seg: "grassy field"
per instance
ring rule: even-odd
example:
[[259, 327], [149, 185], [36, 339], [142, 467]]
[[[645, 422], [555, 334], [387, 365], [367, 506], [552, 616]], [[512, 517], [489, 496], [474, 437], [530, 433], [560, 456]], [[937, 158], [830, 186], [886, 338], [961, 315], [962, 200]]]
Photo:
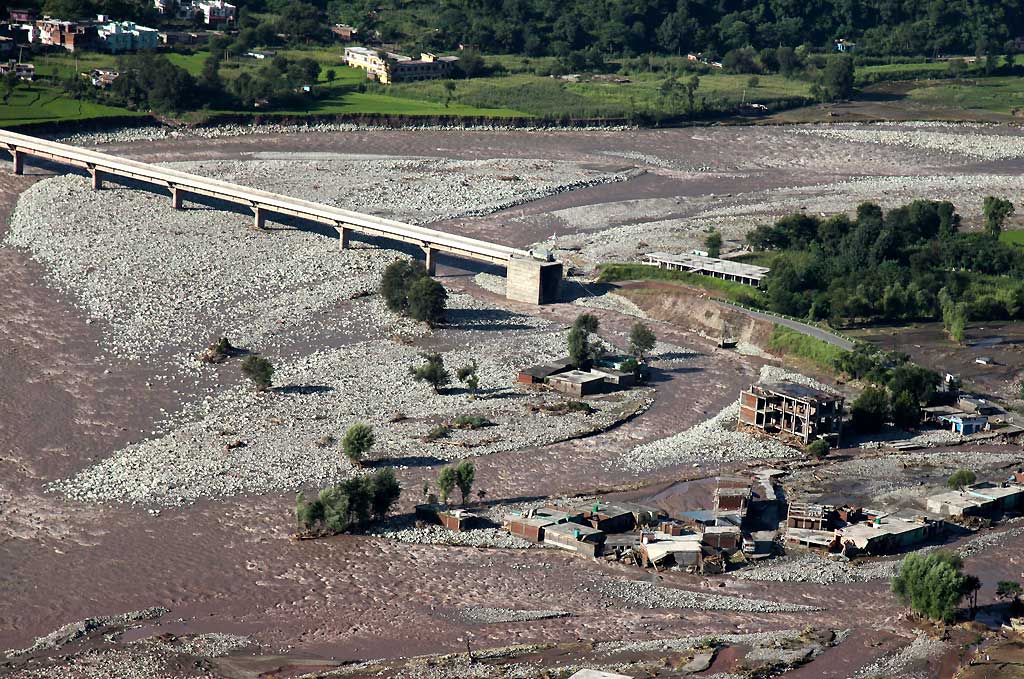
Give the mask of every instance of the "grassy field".
[[65, 97], [56, 89], [38, 85], [29, 87], [21, 86], [15, 92], [7, 105], [0, 106], [0, 126], [5, 127], [17, 125], [65, 120], [74, 121], [126, 115], [130, 116], [143, 114], [90, 102], [80, 101]]
[[1000, 235], [1000, 241], [1009, 244], [1015, 245], [1020, 247], [1024, 247], [1024, 230], [1016, 230], [1014, 231], [1003, 231]]
[[823, 369], [831, 372], [835, 370], [835, 359], [847, 351], [819, 339], [803, 334], [784, 326], [776, 325], [768, 342], [768, 348], [786, 356], [806, 360]]
[[1024, 108], [1024, 78], [1012, 77], [989, 77], [941, 81], [925, 81], [918, 87], [909, 91], [908, 97], [922, 104], [967, 109], [978, 109], [1005, 114], [1011, 114], [1016, 110]]
[[742, 284], [687, 272], [668, 270], [641, 264], [605, 264], [600, 266], [599, 282], [611, 282], [633, 280], [660, 280], [675, 281], [717, 293], [722, 297], [734, 302], [751, 306], [762, 306], [763, 296], [759, 290]]
[[[668, 75], [663, 73], [643, 73], [624, 76], [630, 81], [620, 83], [598, 80], [572, 82], [525, 73], [502, 76], [455, 81], [455, 88], [451, 95], [452, 101], [476, 107], [513, 109], [538, 116], [605, 117], [623, 118], [638, 114], [684, 114], [687, 105], [684, 97], [665, 98], [660, 90]], [[756, 87], [749, 87], [750, 76], [713, 73], [700, 76], [700, 86], [695, 97], [706, 100], [708, 109], [721, 110], [732, 108], [744, 101], [771, 104], [782, 99], [809, 97], [810, 83], [780, 76], [760, 76]], [[448, 94], [443, 83], [438, 81], [395, 84], [391, 89], [402, 97], [441, 102]]]

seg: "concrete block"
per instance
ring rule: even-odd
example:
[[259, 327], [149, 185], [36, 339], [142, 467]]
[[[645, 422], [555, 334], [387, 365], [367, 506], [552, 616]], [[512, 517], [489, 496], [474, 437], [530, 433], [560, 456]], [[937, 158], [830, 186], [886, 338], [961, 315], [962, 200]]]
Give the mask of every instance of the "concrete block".
[[506, 299], [534, 304], [545, 304], [558, 301], [560, 296], [563, 267], [561, 262], [547, 262], [525, 257], [509, 259], [506, 278]]

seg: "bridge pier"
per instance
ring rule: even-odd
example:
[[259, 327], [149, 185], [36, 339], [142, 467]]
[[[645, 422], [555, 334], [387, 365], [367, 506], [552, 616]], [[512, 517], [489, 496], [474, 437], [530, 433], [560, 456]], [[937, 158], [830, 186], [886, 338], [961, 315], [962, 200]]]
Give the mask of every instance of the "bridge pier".
[[335, 226], [339, 237], [338, 250], [344, 250], [349, 247], [351, 230], [349, 228], [342, 226]]
[[265, 211], [258, 206], [253, 206], [254, 218], [254, 222], [256, 230], [262, 230], [265, 228], [266, 218]]
[[177, 187], [171, 187], [171, 193], [172, 209], [179, 210], [183, 208], [184, 191]]
[[436, 274], [436, 260], [438, 252], [436, 249], [428, 247], [422, 247], [426, 255], [426, 261], [425, 265], [428, 275], [433, 276]]
[[559, 301], [563, 267], [561, 262], [554, 261], [550, 262], [542, 261], [529, 257], [514, 257], [508, 260], [506, 275], [506, 299], [540, 305]]
[[95, 192], [102, 189], [102, 181], [103, 183], [101, 172], [99, 169], [94, 168], [90, 168], [90, 172], [92, 183], [92, 188]]
[[18, 175], [22, 175], [24, 170], [24, 160], [25, 154], [22, 152], [15, 149], [11, 151], [13, 167], [13, 174]]

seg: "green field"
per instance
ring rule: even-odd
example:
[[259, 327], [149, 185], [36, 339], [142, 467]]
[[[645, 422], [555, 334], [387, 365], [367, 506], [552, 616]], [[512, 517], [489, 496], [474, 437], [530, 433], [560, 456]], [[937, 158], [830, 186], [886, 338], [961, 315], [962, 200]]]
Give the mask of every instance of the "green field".
[[[455, 88], [451, 95], [452, 101], [475, 107], [512, 109], [538, 116], [605, 117], [622, 118], [640, 114], [658, 114], [679, 115], [685, 113], [687, 104], [684, 97], [667, 98], [661, 94], [661, 88], [668, 76], [663, 73], [643, 73], [624, 76], [629, 82], [611, 82], [594, 79], [575, 82], [525, 73], [517, 73], [501, 77], [492, 77], [455, 81]], [[729, 110], [744, 101], [769, 105], [782, 99], [807, 98], [810, 92], [810, 83], [780, 76], [759, 76], [757, 87], [749, 87], [750, 76], [719, 73], [700, 75], [700, 85], [696, 95], [698, 104], [703, 97], [709, 110]], [[442, 81], [394, 84], [390, 89], [403, 97], [438, 102], [444, 101], [448, 94]]]
[[131, 116], [144, 114], [85, 101], [79, 101], [62, 96], [57, 89], [36, 85], [30, 87], [20, 86], [11, 97], [8, 104], [0, 106], [0, 126], [6, 127], [15, 125], [65, 120], [72, 121], [127, 115]]
[[1016, 230], [1014, 231], [1003, 231], [1000, 235], [1000, 241], [1021, 247], [1024, 247], [1024, 230]]
[[787, 356], [806, 360], [827, 371], [835, 371], [835, 359], [847, 351], [817, 338], [806, 335], [785, 326], [776, 325], [768, 342], [768, 347], [772, 350]]
[[1024, 78], [1014, 77], [989, 77], [944, 81], [927, 81], [909, 92], [907, 96], [919, 103], [947, 108], [977, 109], [1005, 114], [1013, 114], [1015, 110], [1024, 109]]

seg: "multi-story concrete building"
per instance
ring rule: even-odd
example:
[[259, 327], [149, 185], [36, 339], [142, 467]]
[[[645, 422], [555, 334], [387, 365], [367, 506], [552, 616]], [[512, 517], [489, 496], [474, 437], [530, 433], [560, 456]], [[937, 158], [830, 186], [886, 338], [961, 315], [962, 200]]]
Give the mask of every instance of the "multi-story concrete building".
[[45, 18], [30, 26], [28, 36], [29, 42], [49, 46], [59, 46], [71, 52], [85, 48], [95, 47], [97, 42], [97, 30], [95, 26], [90, 24], [49, 18]]
[[103, 24], [97, 28], [98, 42], [101, 49], [113, 53], [120, 53], [148, 49], [156, 49], [159, 42], [159, 30], [138, 25], [133, 22], [122, 21]]
[[235, 5], [229, 3], [222, 0], [203, 0], [195, 4], [196, 12], [202, 14], [205, 25], [230, 25], [235, 23], [237, 10]]
[[739, 421], [743, 424], [770, 433], [796, 437], [806, 444], [815, 439], [822, 438], [836, 443], [841, 435], [844, 398], [824, 391], [787, 381], [754, 385], [741, 393]]
[[365, 69], [369, 79], [374, 79], [383, 84], [396, 82], [437, 79], [449, 76], [454, 64], [458, 61], [458, 57], [444, 56], [439, 57], [430, 53], [421, 53], [419, 60], [407, 56], [363, 47], [347, 47], [344, 52], [345, 63], [352, 67]]

